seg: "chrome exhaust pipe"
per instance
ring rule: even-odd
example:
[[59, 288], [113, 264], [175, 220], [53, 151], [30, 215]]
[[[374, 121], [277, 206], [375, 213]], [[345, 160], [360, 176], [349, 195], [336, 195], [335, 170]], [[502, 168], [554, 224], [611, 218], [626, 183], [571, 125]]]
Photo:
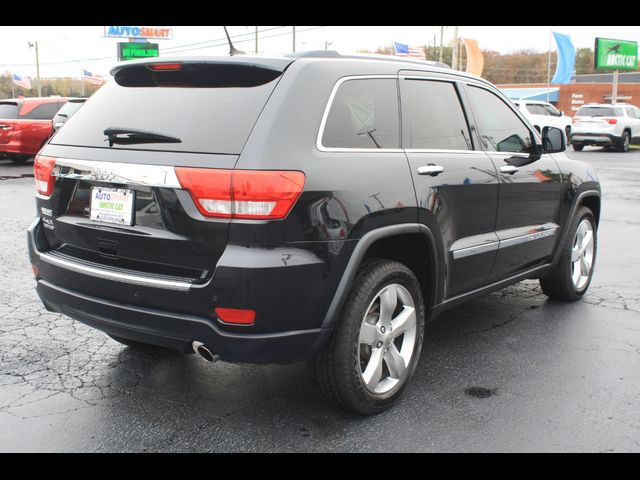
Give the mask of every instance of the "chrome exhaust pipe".
[[195, 353], [201, 357], [205, 362], [212, 363], [217, 361], [220, 359], [219, 355], [215, 354], [208, 349], [202, 342], [196, 341], [192, 341], [192, 347]]

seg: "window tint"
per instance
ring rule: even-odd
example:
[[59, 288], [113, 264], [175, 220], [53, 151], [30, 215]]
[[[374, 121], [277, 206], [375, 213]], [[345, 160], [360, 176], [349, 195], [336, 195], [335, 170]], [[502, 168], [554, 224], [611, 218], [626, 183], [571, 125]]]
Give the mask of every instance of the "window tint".
[[16, 103], [0, 103], [0, 118], [5, 119], [13, 119], [17, 118], [18, 108]]
[[536, 104], [526, 104], [526, 107], [528, 111], [532, 114], [537, 115], [548, 115], [548, 113], [542, 105]]
[[74, 102], [70, 101], [65, 104], [60, 109], [56, 114], [53, 119], [54, 123], [64, 122], [80, 108], [85, 102]]
[[528, 153], [533, 145], [530, 131], [515, 113], [496, 95], [480, 87], [468, 86], [468, 96], [472, 106], [484, 148], [491, 151], [502, 151], [520, 153]]
[[548, 112], [549, 115], [554, 116], [562, 116], [562, 115], [559, 110], [558, 110], [553, 106], [549, 104], [545, 104], [547, 105], [543, 105], [544, 109]]
[[409, 131], [407, 148], [424, 149], [471, 150], [472, 148], [470, 137], [463, 111], [453, 83], [408, 79], [403, 81], [404, 92], [403, 108], [406, 112], [408, 123], [407, 127]]
[[[258, 85], [249, 81], [255, 69], [245, 67], [244, 72], [234, 72], [233, 83], [224, 82], [228, 73], [219, 66], [218, 71], [204, 77], [196, 87], [192, 83], [164, 82], [152, 87], [137, 78], [124, 78], [122, 83], [132, 82], [135, 86], [122, 86], [116, 81], [109, 82], [100, 88], [67, 122], [52, 140], [53, 144], [110, 148], [103, 131], [110, 127], [154, 132], [180, 139], [180, 143], [146, 143], [121, 145], [113, 144], [113, 149], [119, 148], [229, 154], [239, 154], [244, 146], [256, 121], [280, 77]], [[236, 81], [238, 77], [245, 78], [245, 84]], [[206, 85], [225, 85], [220, 87]]]
[[53, 103], [48, 103], [40, 105], [34, 108], [23, 115], [21, 113], [20, 118], [27, 119], [51, 120], [64, 103], [65, 102], [55, 102]]
[[580, 107], [575, 115], [580, 116], [607, 117], [622, 116], [621, 108], [617, 107], [606, 107], [593, 106], [589, 107]]
[[323, 147], [344, 148], [400, 148], [399, 127], [399, 112], [397, 94], [397, 85], [395, 79], [356, 79], [345, 81], [339, 86], [329, 111], [322, 138]]

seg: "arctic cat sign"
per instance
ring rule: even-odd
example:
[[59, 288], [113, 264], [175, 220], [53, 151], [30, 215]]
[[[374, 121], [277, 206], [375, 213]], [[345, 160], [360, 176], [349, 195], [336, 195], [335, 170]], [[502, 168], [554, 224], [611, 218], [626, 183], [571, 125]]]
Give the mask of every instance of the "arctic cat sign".
[[595, 44], [594, 67], [598, 69], [629, 70], [637, 70], [638, 62], [638, 46], [637, 42], [621, 40], [617, 40], [601, 38], [595, 38]]

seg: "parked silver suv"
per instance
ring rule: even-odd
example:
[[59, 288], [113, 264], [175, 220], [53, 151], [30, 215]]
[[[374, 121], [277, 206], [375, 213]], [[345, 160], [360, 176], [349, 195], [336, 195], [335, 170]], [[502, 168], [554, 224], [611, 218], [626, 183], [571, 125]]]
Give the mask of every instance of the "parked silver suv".
[[591, 145], [607, 147], [615, 147], [617, 151], [624, 152], [628, 151], [630, 143], [640, 143], [640, 109], [632, 105], [624, 103], [614, 104], [589, 104], [579, 108], [574, 117], [571, 132], [571, 142], [574, 150], [581, 151], [585, 145]]

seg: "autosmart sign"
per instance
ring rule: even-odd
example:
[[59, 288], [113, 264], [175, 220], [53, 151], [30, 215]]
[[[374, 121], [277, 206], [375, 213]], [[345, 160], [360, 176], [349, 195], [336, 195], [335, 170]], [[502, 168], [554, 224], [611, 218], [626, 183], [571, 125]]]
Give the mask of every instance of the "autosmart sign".
[[596, 38], [595, 43], [594, 66], [598, 69], [629, 70], [636, 70], [638, 63], [638, 46], [637, 42], [621, 40], [617, 40], [601, 38]]
[[104, 37], [130, 38], [151, 39], [162, 39], [167, 40], [172, 39], [172, 27], [160, 26], [104, 26]]

